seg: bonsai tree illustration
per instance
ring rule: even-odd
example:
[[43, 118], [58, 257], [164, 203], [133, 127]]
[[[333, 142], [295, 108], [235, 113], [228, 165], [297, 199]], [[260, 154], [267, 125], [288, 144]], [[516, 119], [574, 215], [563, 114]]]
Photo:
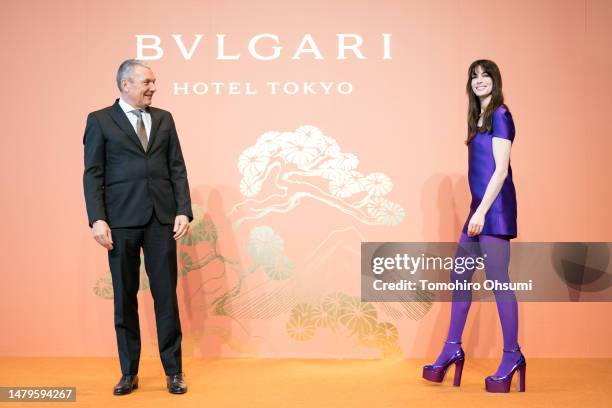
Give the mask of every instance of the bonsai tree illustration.
[[[363, 173], [358, 170], [359, 160], [356, 155], [342, 151], [337, 141], [314, 126], [302, 126], [292, 132], [268, 131], [261, 135], [252, 146], [246, 148], [238, 157], [238, 169], [241, 175], [240, 190], [243, 199], [232, 207], [227, 215], [232, 221], [232, 227], [221, 231], [200, 205], [194, 203], [194, 222], [188, 234], [179, 241], [179, 277], [184, 277], [190, 272], [210, 268], [212, 262], [223, 264], [223, 275], [205, 278], [195, 292], [203, 291], [213, 279], [225, 279], [232, 273], [229, 286], [209, 293], [206, 302], [201, 309], [237, 321], [252, 318], [267, 319], [289, 313], [286, 329], [289, 337], [297, 341], [310, 341], [318, 330], [329, 330], [339, 336], [352, 340], [356, 345], [379, 349], [385, 356], [399, 353], [398, 330], [392, 323], [381, 320], [377, 310], [378, 306], [341, 292], [323, 293], [318, 300], [308, 299], [298, 290], [292, 291], [301, 260], [292, 258], [285, 248], [285, 240], [270, 225], [264, 225], [266, 216], [275, 213], [288, 214], [306, 200], [311, 200], [336, 210], [363, 225], [380, 226], [397, 226], [405, 219], [405, 211], [401, 206], [387, 198], [393, 187], [391, 179], [382, 172]], [[246, 233], [246, 256], [240, 260], [223, 256], [218, 236], [245, 236], [236, 232], [248, 221], [254, 221]], [[110, 272], [96, 283], [94, 293], [101, 298], [113, 299]], [[256, 292], [250, 278], [258, 272], [265, 277], [268, 290]], [[141, 291], [148, 289], [148, 280], [142, 267]]]
[[[195, 270], [206, 268], [212, 262], [221, 262], [225, 264], [233, 266], [238, 264], [237, 260], [227, 258], [220, 253], [218, 247], [219, 232], [217, 227], [198, 203], [192, 203], [194, 218], [192, 225], [187, 235], [179, 239], [177, 248], [178, 254], [178, 277], [180, 278]], [[106, 274], [97, 280], [93, 288], [94, 295], [104, 299], [113, 299], [113, 292], [111, 272], [108, 269]], [[139, 291], [149, 290], [150, 287], [148, 277], [145, 271], [145, 264], [142, 252], [140, 258], [140, 280]], [[202, 244], [202, 253], [195, 260], [189, 251], [189, 248], [193, 248]]]
[[368, 225], [382, 225], [395, 226], [404, 220], [405, 213], [402, 207], [386, 198], [393, 186], [391, 179], [383, 173], [376, 172], [365, 175], [356, 170], [360, 161], [354, 154], [343, 152], [337, 142], [314, 126], [303, 126], [292, 132], [269, 131], [259, 137], [256, 144], [244, 150], [238, 159], [238, 168], [243, 177], [240, 183], [240, 192], [246, 199], [233, 207], [229, 215], [237, 213], [244, 214], [233, 223], [236, 230], [244, 221], [260, 219], [270, 213], [288, 213], [299, 205], [302, 200], [307, 199], [315, 200], [352, 217], [361, 223]]

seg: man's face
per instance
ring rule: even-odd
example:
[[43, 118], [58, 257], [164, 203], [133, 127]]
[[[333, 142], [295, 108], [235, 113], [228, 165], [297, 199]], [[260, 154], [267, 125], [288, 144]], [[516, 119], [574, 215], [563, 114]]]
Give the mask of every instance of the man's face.
[[155, 83], [156, 79], [151, 69], [138, 65], [133, 66], [130, 74], [126, 78], [122, 80], [122, 95], [129, 104], [136, 108], [144, 108], [152, 104], [152, 95], [156, 92], [156, 87]]

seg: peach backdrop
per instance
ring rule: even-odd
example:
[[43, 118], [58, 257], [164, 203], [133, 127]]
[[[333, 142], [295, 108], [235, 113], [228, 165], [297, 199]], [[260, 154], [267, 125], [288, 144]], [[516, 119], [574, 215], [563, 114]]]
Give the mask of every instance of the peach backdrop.
[[[92, 240], [87, 224], [82, 188], [83, 151], [82, 138], [87, 112], [110, 105], [118, 95], [113, 79], [120, 60], [135, 56], [135, 34], [159, 34], [166, 55], [151, 63], [160, 85], [153, 104], [173, 112], [185, 156], [197, 219], [192, 228], [199, 235], [181, 243], [181, 275], [178, 288], [186, 354], [196, 356], [423, 357], [437, 354], [448, 325], [449, 304], [373, 304], [362, 310], [367, 320], [342, 325], [336, 321], [339, 303], [346, 314], [359, 291], [359, 241], [456, 241], [469, 206], [466, 151], [464, 144], [466, 100], [464, 93], [467, 66], [476, 58], [494, 59], [502, 70], [506, 98], [518, 127], [512, 157], [519, 202], [519, 241], [612, 241], [612, 224], [608, 209], [612, 193], [610, 162], [612, 118], [610, 111], [612, 48], [612, 3], [606, 0], [542, 1], [256, 1], [151, 1], [143, 3], [108, 1], [21, 1], [4, 5], [0, 25], [3, 129], [0, 161], [2, 236], [0, 316], [0, 356], [116, 356], [112, 302], [109, 298], [106, 251]], [[255, 198], [272, 200], [233, 207], [247, 199], [241, 191], [240, 155], [268, 131], [292, 132], [304, 125], [314, 126], [360, 160], [356, 170], [364, 174], [385, 173], [394, 187], [386, 196], [395, 212], [390, 218], [366, 219], [356, 216], [347, 201], [316, 196], [326, 184], [306, 177], [288, 187], [312, 193], [294, 205], [271, 195], [276, 191], [271, 175]], [[531, 357], [612, 357], [612, 304], [529, 303], [520, 305], [520, 343]], [[502, 339], [494, 303], [473, 305], [465, 336], [466, 349], [476, 356], [499, 356]], [[351, 95], [268, 95], [262, 84], [266, 81], [350, 81], [354, 88]], [[172, 95], [173, 81], [249, 81], [258, 86], [259, 95]], [[257, 61], [247, 55], [247, 43], [254, 34], [277, 33], [284, 48], [278, 61]], [[144, 354], [156, 355], [155, 322], [151, 297], [145, 282], [139, 295]], [[361, 34], [367, 59], [335, 60], [335, 35], [344, 32]], [[300, 62], [289, 59], [305, 33], [311, 33], [326, 59], [318, 61], [306, 54]], [[205, 36], [191, 61], [182, 59], [170, 36], [177, 32], [189, 42], [197, 32]], [[215, 61], [214, 34], [225, 33], [228, 53], [242, 52], [241, 61]], [[381, 33], [392, 33], [392, 60], [381, 60]], [[278, 261], [271, 266], [262, 259], [270, 250]]]

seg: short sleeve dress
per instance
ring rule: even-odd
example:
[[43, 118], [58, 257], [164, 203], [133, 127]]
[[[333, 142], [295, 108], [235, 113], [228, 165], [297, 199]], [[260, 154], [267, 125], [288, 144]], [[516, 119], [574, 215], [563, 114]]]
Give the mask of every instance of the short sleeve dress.
[[[482, 131], [477, 133], [468, 146], [468, 178], [472, 198], [469, 215], [463, 227], [463, 232], [467, 234], [467, 228], [471, 218], [483, 199], [486, 189], [495, 169], [495, 164], [492, 146], [492, 137], [499, 137], [513, 142], [515, 134], [515, 129], [511, 113], [503, 104], [492, 113], [492, 128], [491, 132]], [[509, 163], [508, 173], [500, 191], [486, 214], [481, 234], [488, 235], [498, 235], [510, 239], [517, 237], [517, 205], [515, 188], [512, 178], [512, 169]]]

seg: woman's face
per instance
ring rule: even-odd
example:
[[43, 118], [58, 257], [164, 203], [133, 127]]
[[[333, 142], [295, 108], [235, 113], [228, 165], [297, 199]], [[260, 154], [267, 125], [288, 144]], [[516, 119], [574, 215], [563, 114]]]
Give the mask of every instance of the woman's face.
[[493, 89], [493, 83], [492, 79], [488, 73], [484, 71], [481, 66], [477, 66], [472, 74], [471, 84], [473, 92], [477, 96], [481, 98], [485, 97], [491, 94]]

